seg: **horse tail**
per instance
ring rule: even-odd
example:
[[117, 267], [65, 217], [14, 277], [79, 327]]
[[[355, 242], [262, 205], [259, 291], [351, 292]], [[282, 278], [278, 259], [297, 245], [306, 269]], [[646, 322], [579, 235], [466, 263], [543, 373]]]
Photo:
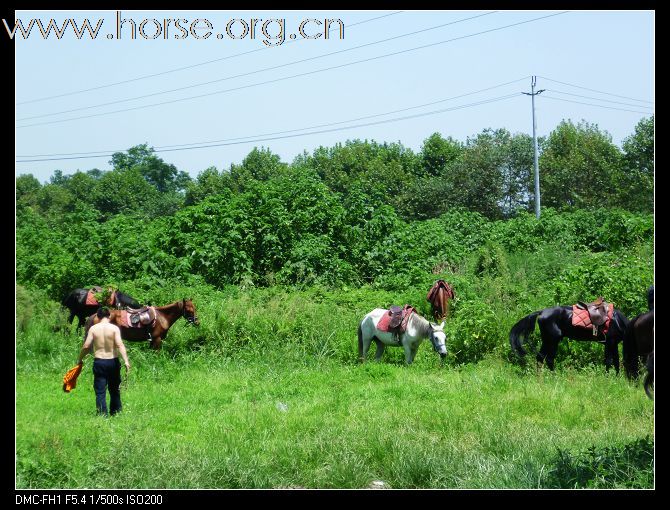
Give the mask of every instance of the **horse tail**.
[[523, 341], [525, 341], [530, 333], [534, 331], [537, 316], [542, 312], [538, 311], [527, 316], [518, 321], [510, 330], [509, 339], [512, 350], [520, 356], [524, 356], [526, 353], [522, 346]]
[[635, 330], [634, 332], [635, 325], [640, 315], [638, 315], [629, 322], [624, 331], [623, 340], [623, 351], [624, 365], [627, 377], [631, 379], [638, 377], [638, 352], [635, 337]]
[[362, 323], [359, 323], [357, 330], [358, 340], [358, 345], [359, 359], [363, 359], [363, 345], [362, 330], [362, 326], [361, 328]]

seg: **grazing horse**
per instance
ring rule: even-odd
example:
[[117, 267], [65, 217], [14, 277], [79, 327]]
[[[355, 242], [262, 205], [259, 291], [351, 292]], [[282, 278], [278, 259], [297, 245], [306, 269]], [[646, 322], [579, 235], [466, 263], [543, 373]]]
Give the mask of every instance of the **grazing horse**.
[[[103, 304], [87, 304], [87, 298], [88, 294], [91, 289], [86, 289], [78, 288], [71, 291], [62, 301], [62, 305], [70, 310], [69, 323], [72, 323], [75, 316], [78, 318], [77, 330], [81, 327], [89, 316], [96, 313]], [[114, 294], [114, 302], [109, 304], [119, 307], [128, 306], [134, 308], [140, 308], [142, 305], [129, 295], [116, 290]]]
[[[122, 339], [130, 341], [141, 341], [150, 340], [150, 346], [159, 351], [162, 343], [166, 336], [169, 329], [179, 318], [184, 317], [187, 322], [196, 326], [200, 324], [194, 305], [191, 299], [183, 299], [183, 300], [159, 307], [154, 307], [156, 317], [154, 322], [144, 327], [129, 327], [125, 319], [127, 311], [123, 310], [110, 310], [110, 323], [117, 325], [120, 329]], [[96, 315], [92, 315], [86, 321], [86, 325], [84, 337], [86, 337], [89, 327], [101, 321]]]
[[554, 370], [554, 364], [559, 342], [565, 337], [576, 340], [589, 341], [595, 341], [605, 344], [605, 361], [607, 372], [613, 364], [618, 375], [619, 371], [619, 359], [618, 344], [623, 337], [628, 321], [619, 309], [614, 309], [607, 333], [594, 336], [591, 329], [573, 326], [572, 322], [573, 310], [572, 306], [557, 306], [535, 312], [523, 318], [514, 325], [510, 331], [509, 340], [513, 351], [522, 357], [527, 353], [522, 346], [522, 342], [534, 331], [536, 319], [539, 326], [542, 341], [540, 349], [536, 357], [539, 364], [545, 362], [550, 370]]
[[377, 326], [380, 320], [388, 311], [377, 307], [363, 318], [358, 327], [358, 347], [360, 360], [364, 362], [373, 339], [376, 344], [375, 361], [381, 360], [386, 345], [403, 346], [405, 353], [406, 361], [408, 365], [413, 362], [420, 344], [424, 339], [429, 338], [435, 351], [439, 353], [442, 360], [446, 357], [446, 336], [443, 330], [444, 322], [440, 326], [432, 324], [427, 320], [413, 312], [407, 322], [406, 330], [397, 337], [391, 332], [378, 330]]
[[649, 398], [653, 400], [653, 396], [650, 388], [653, 387], [654, 375], [654, 352], [653, 349], [647, 360], [647, 365], [646, 363], [647, 371], [647, 376], [645, 377], [644, 386], [645, 392]]
[[639, 364], [644, 363], [647, 358], [654, 350], [654, 309], [639, 315], [632, 319], [625, 331], [623, 342], [623, 349], [624, 365], [628, 379], [636, 379], [639, 374]]
[[455, 296], [453, 289], [445, 280], [437, 280], [433, 286], [429, 291], [426, 298], [431, 304], [432, 311], [434, 320], [437, 322], [443, 321], [447, 316], [448, 312], [449, 299], [453, 299]]

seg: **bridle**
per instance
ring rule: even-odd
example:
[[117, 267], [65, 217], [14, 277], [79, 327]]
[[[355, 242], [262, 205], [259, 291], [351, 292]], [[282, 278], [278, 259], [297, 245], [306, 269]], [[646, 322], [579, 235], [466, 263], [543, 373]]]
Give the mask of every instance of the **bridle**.
[[191, 316], [189, 316], [188, 317], [186, 308], [184, 305], [184, 301], [182, 301], [182, 315], [185, 320], [190, 324], [195, 325], [198, 320], [198, 318], [196, 314], [195, 313]]
[[439, 352], [437, 337], [435, 336], [435, 332], [431, 327], [429, 338], [435, 352]]

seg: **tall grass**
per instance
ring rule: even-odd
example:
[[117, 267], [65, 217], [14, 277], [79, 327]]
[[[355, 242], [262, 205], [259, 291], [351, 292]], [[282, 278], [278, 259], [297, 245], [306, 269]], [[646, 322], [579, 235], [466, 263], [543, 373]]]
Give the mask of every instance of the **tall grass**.
[[[505, 305], [495, 303], [509, 292], [492, 277], [468, 283], [467, 271], [456, 277], [463, 290], [448, 322], [450, 356], [444, 367], [427, 344], [420, 348], [414, 366], [405, 367], [402, 349], [387, 349], [382, 363], [357, 364], [356, 331], [358, 320], [373, 307], [410, 302], [427, 315], [424, 290], [398, 292], [371, 289], [251, 289], [172, 286], [158, 291], [125, 285], [124, 290], [159, 305], [193, 296], [202, 324], [198, 329], [181, 320], [173, 326], [160, 354], [150, 350], [145, 343], [126, 342], [133, 367], [122, 391], [124, 411], [110, 420], [95, 416], [90, 356], [76, 388], [67, 395], [61, 390], [63, 373], [75, 363], [83, 335], [67, 324], [60, 307], [37, 292], [17, 290], [16, 485], [21, 488], [273, 488], [285, 487], [364, 488], [377, 479], [394, 488], [652, 487], [653, 406], [640, 387], [580, 359], [565, 358], [555, 372], [517, 366], [505, 361], [507, 322], [502, 319]], [[471, 342], [469, 354], [454, 352], [467, 341]], [[478, 293], [479, 306], [462, 296]], [[463, 313], [476, 305], [480, 314]], [[483, 317], [482, 322], [467, 323], [473, 317]], [[520, 270], [512, 260], [510, 273]]]

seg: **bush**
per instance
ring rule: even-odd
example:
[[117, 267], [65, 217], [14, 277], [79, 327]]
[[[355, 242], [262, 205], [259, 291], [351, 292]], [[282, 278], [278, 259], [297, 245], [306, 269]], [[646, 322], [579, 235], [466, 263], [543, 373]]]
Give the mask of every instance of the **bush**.
[[544, 488], [560, 488], [569, 489], [582, 488], [601, 489], [624, 488], [646, 488], [653, 487], [654, 479], [653, 473], [654, 445], [651, 436], [645, 437], [624, 445], [600, 448], [592, 447], [585, 452], [575, 454], [559, 449], [552, 463], [547, 475], [540, 484]]

